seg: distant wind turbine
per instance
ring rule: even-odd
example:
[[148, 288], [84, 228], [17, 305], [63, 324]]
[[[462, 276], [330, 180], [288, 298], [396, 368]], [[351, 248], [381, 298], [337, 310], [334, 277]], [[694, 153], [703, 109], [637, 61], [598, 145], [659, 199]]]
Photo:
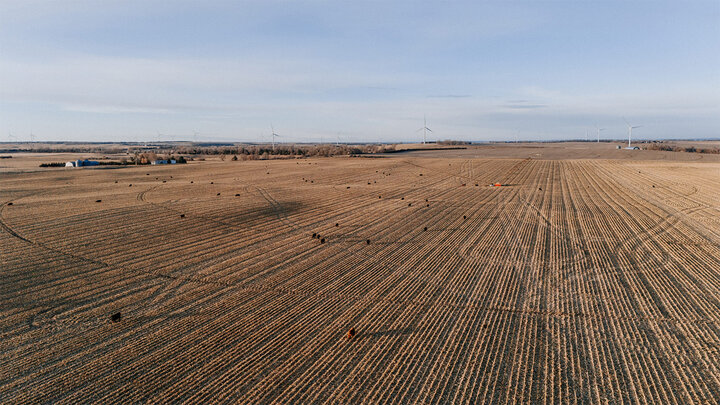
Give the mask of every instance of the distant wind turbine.
[[597, 143], [601, 142], [600, 141], [600, 132], [606, 129], [604, 128], [600, 128], [599, 125], [596, 124], [597, 134]]
[[275, 137], [280, 137], [280, 135], [276, 134], [274, 130], [274, 128], [271, 124], [271, 129], [272, 143], [272, 147], [274, 152], [275, 150]]
[[632, 126], [623, 116], [623, 119], [627, 125], [628, 127], [628, 148], [631, 148], [631, 143], [632, 129], [643, 127], [641, 126]]
[[426, 118], [424, 115], [424, 126], [416, 131], [416, 132], [423, 131], [423, 144], [426, 144], [426, 137], [427, 131], [434, 132], [429, 128], [427, 126], [426, 122]]

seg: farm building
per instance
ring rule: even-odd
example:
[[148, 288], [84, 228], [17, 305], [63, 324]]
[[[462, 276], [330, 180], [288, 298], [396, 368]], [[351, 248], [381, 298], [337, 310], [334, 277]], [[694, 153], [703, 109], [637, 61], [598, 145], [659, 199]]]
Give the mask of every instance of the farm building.
[[95, 161], [91, 161], [87, 159], [83, 160], [79, 160], [71, 161], [66, 162], [65, 166], [68, 167], [75, 167], [92, 166], [99, 165], [99, 162]]
[[151, 162], [152, 165], [165, 164], [176, 164], [176, 160], [172, 159], [170, 160], [156, 160]]

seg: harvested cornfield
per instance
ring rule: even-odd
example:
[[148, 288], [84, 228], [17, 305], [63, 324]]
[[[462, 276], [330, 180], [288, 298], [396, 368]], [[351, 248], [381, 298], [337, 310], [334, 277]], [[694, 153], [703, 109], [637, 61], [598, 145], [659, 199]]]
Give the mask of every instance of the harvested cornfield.
[[720, 164], [670, 161], [420, 158], [399, 156], [377, 159], [348, 158], [239, 162], [209, 162], [173, 167], [41, 171], [0, 176], [0, 274], [0, 400], [11, 403], [156, 402], [214, 402], [483, 403], [709, 403], [720, 399]]

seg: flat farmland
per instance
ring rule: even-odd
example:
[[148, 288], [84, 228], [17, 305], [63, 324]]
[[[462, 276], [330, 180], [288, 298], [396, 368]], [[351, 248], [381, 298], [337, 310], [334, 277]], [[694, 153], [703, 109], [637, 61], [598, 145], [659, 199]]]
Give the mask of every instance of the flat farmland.
[[[660, 160], [562, 160], [441, 157], [434, 156], [397, 155], [383, 158], [328, 158], [234, 162], [207, 161], [184, 165], [101, 169], [51, 169], [0, 175], [0, 403], [169, 402], [314, 403], [716, 403], [720, 397], [720, 162]], [[344, 337], [350, 327], [358, 332], [351, 341]]]

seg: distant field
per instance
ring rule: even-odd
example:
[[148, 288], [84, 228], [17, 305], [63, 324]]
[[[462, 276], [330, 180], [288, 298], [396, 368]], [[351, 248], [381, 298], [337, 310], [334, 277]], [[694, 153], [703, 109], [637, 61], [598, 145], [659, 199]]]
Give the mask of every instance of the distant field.
[[[353, 403], [717, 403], [720, 392], [720, 164], [716, 155], [653, 151], [614, 151], [614, 144], [541, 148], [529, 143], [511, 151], [504, 145], [448, 151], [409, 152], [376, 159], [346, 157], [237, 162], [204, 161], [186, 165], [95, 169], [23, 169], [18, 156], [0, 177], [0, 402], [21, 403], [228, 401], [247, 403], [335, 401]], [[351, 342], [343, 336], [353, 326], [358, 334]], [[120, 311], [120, 322], [109, 320]]]
[[[433, 151], [414, 151], [405, 153], [406, 156], [425, 157], [468, 158], [525, 158], [558, 160], [577, 159], [648, 160], [697, 161], [720, 162], [720, 154], [695, 153], [653, 150], [618, 150], [616, 146], [627, 147], [627, 142], [603, 142], [599, 143], [587, 142], [559, 142], [555, 143], [496, 143], [473, 145], [461, 150]], [[672, 141], [662, 145], [685, 147], [693, 146], [699, 148], [720, 148], [719, 142], [711, 141]], [[639, 144], [636, 146], [645, 147], [649, 145]]]

